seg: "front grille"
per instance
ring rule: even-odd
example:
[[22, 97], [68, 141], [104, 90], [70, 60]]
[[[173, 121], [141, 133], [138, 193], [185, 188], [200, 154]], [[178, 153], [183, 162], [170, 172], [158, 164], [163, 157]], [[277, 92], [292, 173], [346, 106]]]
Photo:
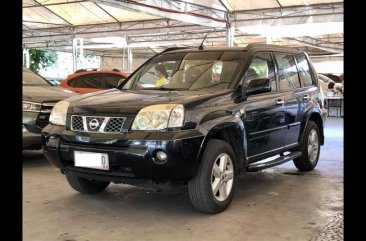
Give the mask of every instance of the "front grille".
[[40, 112], [41, 112], [38, 116], [36, 122], [36, 126], [41, 129], [48, 125], [49, 121], [50, 113], [52, 110], [52, 109], [56, 103], [50, 102], [48, 103], [44, 103], [41, 105], [41, 109]]
[[42, 129], [46, 126], [48, 125], [49, 121], [50, 113], [40, 113], [37, 118], [36, 122], [36, 126], [41, 129]]
[[83, 120], [81, 116], [72, 116], [72, 126], [73, 130], [78, 130], [83, 131], [84, 129], [83, 124]]
[[125, 128], [124, 128], [124, 124], [129, 125], [130, 121], [126, 121], [126, 117], [110, 117], [92, 116], [88, 116], [72, 115], [71, 118], [71, 130], [73, 130], [85, 132], [89, 132], [112, 133], [122, 133], [124, 129], [128, 131], [129, 126], [125, 126]]
[[110, 119], [107, 124], [105, 128], [105, 132], [121, 132], [122, 130], [123, 124], [125, 120], [126, 119], [118, 118], [110, 118]]

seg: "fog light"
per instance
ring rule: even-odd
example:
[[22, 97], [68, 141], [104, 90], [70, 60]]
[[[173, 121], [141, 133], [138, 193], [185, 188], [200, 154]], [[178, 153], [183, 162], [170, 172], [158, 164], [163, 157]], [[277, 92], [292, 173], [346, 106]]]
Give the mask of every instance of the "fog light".
[[28, 132], [29, 132], [24, 124], [22, 127], [22, 131], [23, 133]]
[[167, 154], [163, 151], [157, 151], [155, 156], [157, 157], [152, 159], [154, 160], [153, 161], [157, 164], [164, 164], [166, 162], [167, 158]]
[[57, 148], [59, 144], [60, 139], [59, 138], [54, 136], [50, 136], [50, 137], [46, 139], [46, 146], [49, 148]]

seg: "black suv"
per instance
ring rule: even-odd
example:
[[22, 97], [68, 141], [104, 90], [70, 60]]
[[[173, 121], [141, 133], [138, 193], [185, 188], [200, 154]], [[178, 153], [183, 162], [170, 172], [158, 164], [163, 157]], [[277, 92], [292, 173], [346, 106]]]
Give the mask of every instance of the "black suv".
[[[95, 193], [103, 191], [111, 182], [133, 184], [149, 183], [162, 184], [187, 184], [191, 201], [194, 207], [203, 212], [216, 213], [223, 211], [232, 200], [240, 171], [257, 171], [293, 160], [296, 167], [302, 171], [312, 170], [317, 165], [320, 149], [324, 142], [323, 125], [326, 112], [320, 104], [317, 76], [305, 53], [293, 49], [268, 45], [250, 45], [244, 48], [183, 49], [169, 49], [153, 57], [140, 67], [118, 88], [70, 98], [57, 104], [52, 111], [50, 124], [44, 128], [42, 142], [47, 159], [64, 173], [71, 187], [82, 193]], [[155, 74], [156, 85], [145, 84]]]

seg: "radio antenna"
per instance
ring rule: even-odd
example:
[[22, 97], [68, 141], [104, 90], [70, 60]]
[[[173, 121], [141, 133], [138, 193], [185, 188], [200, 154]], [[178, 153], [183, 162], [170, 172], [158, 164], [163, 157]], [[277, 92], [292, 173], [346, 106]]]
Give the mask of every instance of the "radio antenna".
[[204, 46], [203, 48], [203, 44], [205, 40], [208, 35], [207, 33], [206, 35], [202, 41], [200, 46], [198, 48], [199, 50], [203, 50]]

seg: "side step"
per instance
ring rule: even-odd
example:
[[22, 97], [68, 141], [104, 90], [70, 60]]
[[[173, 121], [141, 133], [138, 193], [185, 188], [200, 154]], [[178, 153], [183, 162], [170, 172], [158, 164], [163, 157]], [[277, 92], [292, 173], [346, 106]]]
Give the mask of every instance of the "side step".
[[247, 167], [247, 171], [259, 171], [263, 169], [269, 168], [274, 166], [279, 165], [298, 157], [302, 155], [303, 154], [299, 151], [294, 151], [296, 152], [291, 152], [291, 153], [285, 156], [281, 156], [273, 160], [267, 162], [261, 163], [255, 163], [251, 164]]

